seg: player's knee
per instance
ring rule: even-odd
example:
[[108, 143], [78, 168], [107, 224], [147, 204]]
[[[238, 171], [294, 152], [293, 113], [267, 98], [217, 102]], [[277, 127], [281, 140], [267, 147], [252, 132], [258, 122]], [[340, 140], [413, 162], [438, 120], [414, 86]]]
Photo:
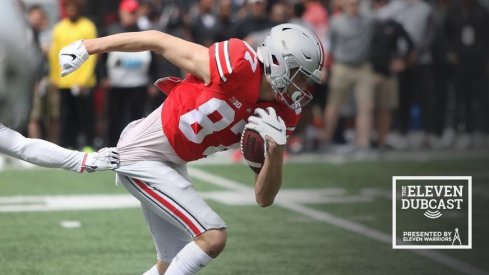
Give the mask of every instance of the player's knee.
[[199, 236], [195, 238], [196, 243], [206, 252], [209, 256], [214, 258], [218, 256], [225, 247], [226, 242], [227, 238], [227, 233], [225, 229], [213, 229], [205, 232]]

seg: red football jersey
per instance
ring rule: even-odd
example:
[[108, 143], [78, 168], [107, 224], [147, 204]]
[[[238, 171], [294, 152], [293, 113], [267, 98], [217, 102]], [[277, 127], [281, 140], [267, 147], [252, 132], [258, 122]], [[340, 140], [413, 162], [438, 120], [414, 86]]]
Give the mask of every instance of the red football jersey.
[[210, 83], [206, 85], [199, 79], [189, 74], [183, 81], [173, 78], [169, 78], [159, 81], [155, 84], [168, 95], [162, 109], [162, 120], [163, 130], [171, 145], [180, 158], [186, 161], [196, 160], [216, 152], [239, 147], [240, 137], [249, 116], [253, 114], [255, 108], [273, 106], [284, 120], [289, 130], [296, 125], [300, 114], [277, 102], [265, 102], [257, 104], [260, 92], [260, 86], [262, 74], [262, 67], [257, 58], [255, 51], [244, 41], [237, 39], [230, 40], [216, 43], [209, 48]]

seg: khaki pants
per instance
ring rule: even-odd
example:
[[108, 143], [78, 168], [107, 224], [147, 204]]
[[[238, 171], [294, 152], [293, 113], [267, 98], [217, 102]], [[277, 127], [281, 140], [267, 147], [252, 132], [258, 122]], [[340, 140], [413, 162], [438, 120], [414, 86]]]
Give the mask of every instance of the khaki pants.
[[399, 94], [397, 76], [386, 76], [378, 73], [374, 73], [374, 80], [375, 102], [375, 107], [385, 109], [393, 110], [397, 108], [399, 104]]
[[357, 66], [352, 66], [338, 63], [333, 66], [329, 98], [328, 103], [337, 107], [341, 107], [344, 103], [351, 95], [353, 93], [358, 106], [363, 106], [367, 105], [372, 106], [374, 101], [374, 79], [372, 70], [369, 63], [365, 62]]
[[39, 81], [37, 85], [37, 89], [34, 93], [33, 99], [33, 103], [30, 120], [41, 120], [45, 115], [47, 118], [56, 120], [59, 119], [59, 97], [58, 90], [49, 83], [47, 78], [44, 78]]

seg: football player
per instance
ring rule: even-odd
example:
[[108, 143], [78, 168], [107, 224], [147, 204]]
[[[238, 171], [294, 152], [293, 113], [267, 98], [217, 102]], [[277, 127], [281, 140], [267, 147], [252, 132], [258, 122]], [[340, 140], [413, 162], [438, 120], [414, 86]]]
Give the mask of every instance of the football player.
[[154, 84], [169, 96], [164, 103], [146, 118], [130, 123], [122, 133], [117, 146], [122, 161], [115, 177], [140, 201], [157, 250], [157, 263], [145, 275], [170, 274], [194, 274], [204, 267], [223, 250], [226, 240], [226, 224], [195, 191], [186, 170], [186, 163], [205, 157], [215, 152], [238, 147], [242, 131], [245, 127], [257, 130], [267, 142], [265, 161], [261, 170], [256, 176], [255, 191], [257, 203], [263, 207], [271, 205], [281, 185], [283, 156], [287, 133], [292, 132], [300, 116], [301, 109], [312, 97], [306, 88], [311, 80], [318, 83], [323, 62], [323, 51], [319, 40], [311, 31], [294, 24], [281, 24], [273, 28], [257, 52], [242, 40], [234, 39], [216, 43], [208, 48], [156, 31], [118, 34], [100, 38], [74, 42], [60, 51], [60, 64], [63, 76], [77, 69], [90, 55], [114, 51], [138, 51], [153, 50], [189, 74], [183, 80], [173, 77], [161, 79]]
[[62, 168], [66, 170], [73, 171], [81, 173], [85, 171], [90, 172], [112, 170], [118, 167], [119, 163], [119, 155], [116, 148], [103, 148], [97, 152], [87, 153], [66, 149], [44, 140], [36, 139], [26, 138], [19, 133], [7, 127], [0, 123], [0, 153], [40, 166], [52, 168]]

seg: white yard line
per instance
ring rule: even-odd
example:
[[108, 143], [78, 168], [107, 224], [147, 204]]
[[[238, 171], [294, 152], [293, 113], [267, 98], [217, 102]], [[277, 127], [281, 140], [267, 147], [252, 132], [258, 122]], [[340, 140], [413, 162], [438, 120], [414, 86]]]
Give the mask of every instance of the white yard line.
[[67, 195], [49, 196], [26, 196], [4, 197], [0, 197], [0, 213], [5, 212], [45, 212], [56, 211], [79, 210], [119, 209], [140, 207], [139, 201], [130, 195], [116, 195], [112, 194], [108, 195], [96, 194], [90, 195], [75, 195], [65, 196]]
[[[333, 215], [326, 212], [317, 210], [298, 204], [290, 203], [286, 200], [281, 200], [279, 194], [275, 203], [276, 205], [289, 210], [326, 223], [381, 242], [390, 245], [392, 241], [391, 236], [382, 232], [365, 226]], [[430, 259], [460, 272], [473, 275], [488, 275], [489, 273], [451, 257], [433, 250], [409, 250], [409, 251]], [[241, 183], [203, 171], [192, 166], [189, 171], [192, 176], [204, 181], [224, 188], [248, 193], [253, 192], [253, 188]]]

